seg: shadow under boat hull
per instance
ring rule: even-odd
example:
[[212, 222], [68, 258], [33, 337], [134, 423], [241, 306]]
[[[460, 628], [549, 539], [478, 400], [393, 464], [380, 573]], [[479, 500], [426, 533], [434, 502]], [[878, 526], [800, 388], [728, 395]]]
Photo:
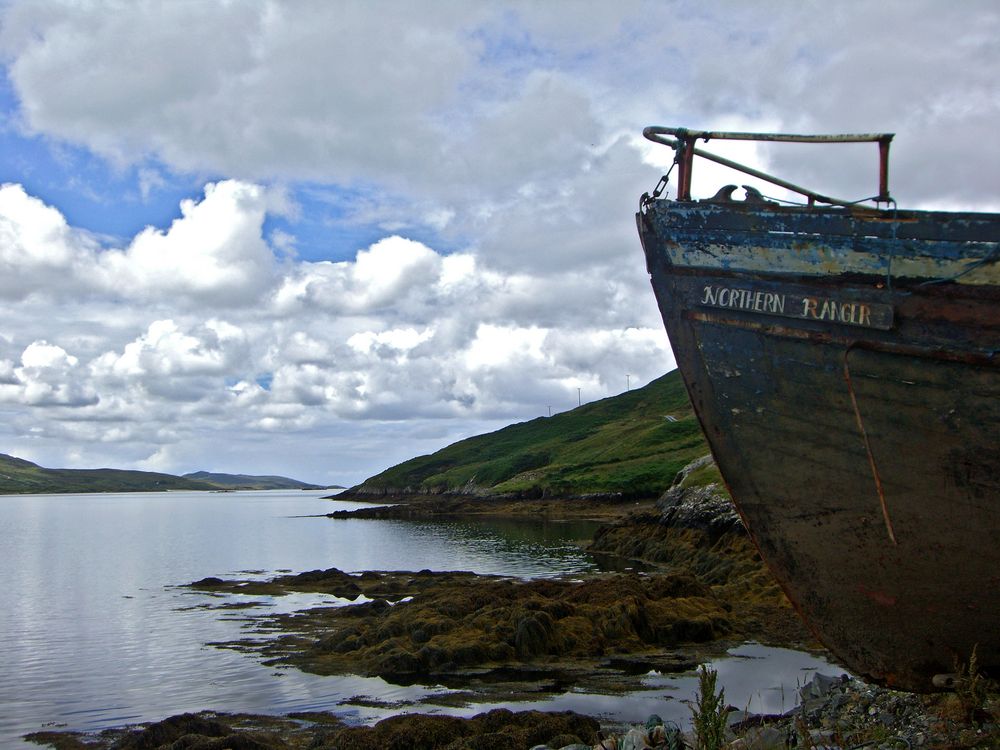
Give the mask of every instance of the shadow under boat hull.
[[1000, 339], [1000, 215], [777, 207], [771, 204], [653, 200], [636, 216], [651, 280], [674, 352], [694, 407], [737, 507], [766, 562], [816, 636], [851, 670], [885, 684], [918, 691], [931, 690], [931, 678], [967, 661], [975, 647], [980, 667], [1000, 671], [1000, 358], [996, 354]]

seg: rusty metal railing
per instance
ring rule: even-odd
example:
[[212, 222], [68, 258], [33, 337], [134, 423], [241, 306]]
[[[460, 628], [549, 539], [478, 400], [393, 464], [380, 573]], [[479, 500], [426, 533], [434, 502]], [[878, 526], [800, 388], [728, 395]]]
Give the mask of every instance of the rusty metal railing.
[[805, 196], [810, 206], [818, 202], [843, 206], [853, 205], [862, 201], [849, 201], [833, 198], [696, 147], [696, 142], [700, 139], [706, 141], [714, 139], [832, 144], [841, 143], [876, 142], [879, 147], [879, 185], [877, 195], [864, 200], [889, 203], [893, 201], [888, 190], [888, 163], [889, 147], [894, 135], [890, 133], [823, 135], [811, 135], [690, 130], [682, 128], [652, 126], [644, 128], [643, 135], [649, 140], [669, 146], [675, 151], [675, 164], [679, 165], [677, 200], [689, 201], [694, 156], [699, 156]]

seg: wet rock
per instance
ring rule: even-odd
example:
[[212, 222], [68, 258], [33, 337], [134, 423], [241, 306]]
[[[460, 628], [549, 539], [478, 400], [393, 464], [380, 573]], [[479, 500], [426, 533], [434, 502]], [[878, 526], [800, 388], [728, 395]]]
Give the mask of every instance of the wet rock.
[[747, 729], [742, 736], [729, 745], [731, 750], [785, 750], [789, 747], [794, 747], [795, 743], [791, 739], [786, 731], [774, 726], [759, 726]]
[[424, 670], [424, 665], [419, 656], [401, 649], [395, 649], [381, 657], [378, 663], [377, 671], [382, 674], [388, 676], [413, 674]]
[[643, 728], [634, 727], [628, 730], [622, 738], [619, 743], [620, 750], [642, 750], [651, 747], [647, 731]]
[[742, 522], [727, 494], [716, 483], [701, 487], [685, 488], [677, 486], [671, 487], [657, 502], [657, 507], [660, 511], [660, 524], [672, 528], [687, 528], [707, 532], [711, 538], [717, 538], [726, 533], [746, 533]]
[[169, 746], [170, 750], [276, 750], [284, 747], [283, 743], [277, 743], [265, 742], [243, 734], [234, 734], [226, 737], [212, 739], [191, 735], [183, 737]]
[[848, 679], [845, 675], [837, 677], [822, 674], [817, 672], [808, 683], [799, 688], [799, 692], [801, 700], [822, 699], [827, 698], [835, 687], [841, 686]]
[[[222, 722], [194, 714], [182, 714], [165, 719], [139, 731], [126, 736], [118, 746], [119, 750], [153, 750], [178, 741], [183, 737], [221, 738], [233, 734], [232, 729]], [[191, 747], [192, 740], [188, 739], [186, 747]]]
[[63, 750], [162, 750], [167, 747], [171, 750], [285, 750], [290, 747], [304, 747], [317, 736], [309, 721], [314, 720], [318, 726], [329, 727], [342, 725], [338, 718], [329, 714], [314, 714], [306, 721], [270, 716], [236, 715], [220, 715], [208, 712], [178, 715], [149, 725], [104, 730], [95, 735], [70, 732], [50, 732], [33, 734], [26, 737], [29, 741]]
[[212, 588], [220, 586], [226, 582], [221, 579], [216, 577], [207, 577], [192, 583], [189, 585], [194, 588]]
[[590, 750], [590, 746], [582, 743], [579, 737], [571, 734], [559, 734], [549, 739], [547, 743], [547, 747], [554, 748], [558, 750], [564, 750], [567, 748], [582, 748], [585, 750]]
[[520, 658], [529, 658], [547, 653], [549, 649], [554, 625], [552, 618], [546, 612], [536, 612], [520, 619], [516, 626], [514, 638], [514, 647], [516, 655]]
[[519, 750], [530, 747], [560, 748], [566, 745], [591, 747], [581, 739], [594, 740], [600, 724], [594, 719], [571, 712], [550, 713], [531, 711], [515, 713], [504, 709], [498, 709], [467, 719], [443, 716], [411, 715], [393, 717], [382, 721], [372, 727], [353, 727], [335, 731], [327, 735], [325, 747], [336, 748], [348, 747], [360, 750], [433, 750], [446, 747], [450, 750]]
[[93, 745], [80, 739], [73, 733], [54, 731], [41, 731], [28, 734], [23, 738], [28, 742], [52, 748], [56, 750], [91, 750]]

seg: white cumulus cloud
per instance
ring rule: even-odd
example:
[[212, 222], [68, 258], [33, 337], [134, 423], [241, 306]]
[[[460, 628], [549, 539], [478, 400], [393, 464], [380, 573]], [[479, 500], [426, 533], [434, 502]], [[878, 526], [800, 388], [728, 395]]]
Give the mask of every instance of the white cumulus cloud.
[[187, 199], [181, 203], [181, 216], [165, 231], [150, 227], [142, 232], [123, 250], [109, 250], [99, 254], [95, 270], [105, 288], [130, 296], [183, 294], [216, 304], [250, 304], [266, 291], [273, 281], [275, 257], [261, 233], [268, 206], [267, 192], [259, 186], [232, 180], [206, 185], [204, 200], [197, 202]]
[[42, 340], [32, 342], [23, 351], [20, 358], [20, 366], [13, 366], [9, 363], [0, 364], [0, 402], [33, 407], [81, 407], [96, 403], [99, 397], [80, 374], [78, 367], [80, 361], [59, 346]]

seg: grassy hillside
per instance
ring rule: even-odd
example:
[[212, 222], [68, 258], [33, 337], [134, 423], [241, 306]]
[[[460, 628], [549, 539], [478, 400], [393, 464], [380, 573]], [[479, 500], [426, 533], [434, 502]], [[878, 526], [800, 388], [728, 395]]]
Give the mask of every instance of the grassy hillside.
[[111, 492], [133, 492], [179, 490], [263, 489], [325, 489], [320, 487], [284, 477], [239, 475], [198, 472], [181, 476], [150, 472], [109, 469], [78, 470], [70, 469], [47, 469], [28, 461], [0, 453], [0, 494]]
[[621, 494], [628, 498], [657, 496], [667, 488], [677, 473], [690, 461], [708, 451], [678, 372], [673, 371], [644, 387], [549, 417], [512, 425], [495, 432], [460, 441], [430, 455], [410, 459], [367, 480], [351, 491], [362, 493], [427, 493], [473, 491], [489, 494], [503, 494], [567, 496], [587, 494]]
[[327, 489], [323, 487], [280, 476], [264, 475], [260, 476], [254, 475], [231, 474], [201, 471], [183, 474], [183, 478], [198, 481], [211, 483], [216, 486], [228, 489], [252, 489], [256, 490], [277, 489]]
[[47, 469], [25, 460], [0, 453], [0, 494], [39, 493], [123, 492], [138, 491], [191, 490], [217, 489], [215, 485], [171, 475], [151, 472], [108, 469], [78, 470], [68, 469]]

